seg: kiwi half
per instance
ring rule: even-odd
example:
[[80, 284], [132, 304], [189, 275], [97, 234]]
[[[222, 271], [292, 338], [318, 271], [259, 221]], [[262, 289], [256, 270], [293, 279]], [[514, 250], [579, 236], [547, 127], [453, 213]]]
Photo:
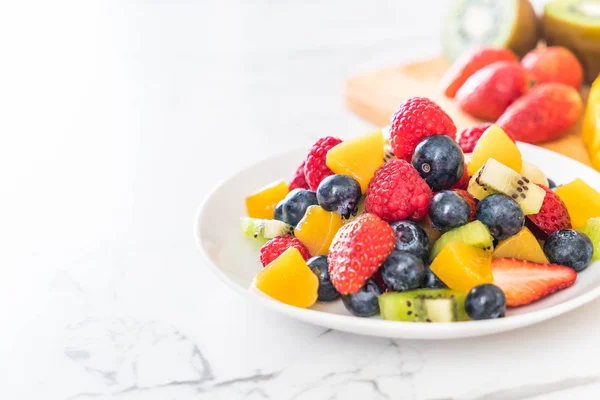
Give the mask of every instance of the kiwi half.
[[591, 83], [600, 75], [600, 0], [555, 0], [545, 6], [542, 20], [543, 34], [548, 45], [564, 46], [569, 49], [578, 57], [584, 68], [586, 82]]
[[433, 260], [442, 250], [448, 244], [459, 241], [469, 245], [475, 247], [490, 251], [493, 249], [493, 239], [487, 227], [480, 220], [476, 220], [469, 223], [444, 233], [435, 243], [430, 253], [430, 259]]
[[476, 47], [483, 46], [505, 47], [511, 49], [521, 57], [537, 45], [539, 34], [538, 21], [534, 10], [529, 0], [455, 0], [444, 26], [443, 33], [443, 43], [444, 53], [450, 61], [454, 61], [463, 53]]
[[289, 235], [293, 235], [294, 231], [294, 227], [278, 220], [258, 219], [246, 217], [241, 217], [240, 224], [241, 230], [244, 235], [250, 238], [255, 239], [260, 242], [265, 242], [278, 236]]
[[452, 322], [469, 320], [465, 311], [464, 302], [467, 294], [446, 289], [421, 289], [406, 292], [389, 292], [379, 296], [379, 302], [381, 317], [385, 320], [413, 322]]

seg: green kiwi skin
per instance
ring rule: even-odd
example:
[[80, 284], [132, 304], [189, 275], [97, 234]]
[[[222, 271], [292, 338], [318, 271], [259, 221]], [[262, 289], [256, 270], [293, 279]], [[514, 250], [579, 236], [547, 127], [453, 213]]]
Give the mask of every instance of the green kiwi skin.
[[[465, 293], [458, 292], [447, 289], [420, 289], [406, 292], [391, 292], [385, 293], [379, 297], [379, 301], [381, 316], [385, 320], [408, 322], [448, 322], [467, 321], [468, 317], [464, 308]], [[448, 307], [449, 309], [445, 315], [437, 315], [437, 319], [433, 314], [428, 314], [427, 310], [433, 311], [432, 307]]]
[[[584, 78], [587, 83], [591, 83], [597, 78], [600, 73], [600, 18], [597, 25], [586, 23], [579, 24], [575, 21], [566, 17], [562, 18], [551, 11], [556, 1], [546, 5], [542, 19], [543, 35], [546, 42], [549, 46], [562, 46], [567, 48], [573, 52], [582, 64], [584, 69]], [[577, 3], [579, 0], [573, 0], [572, 3]], [[559, 3], [565, 3], [564, 0]]]

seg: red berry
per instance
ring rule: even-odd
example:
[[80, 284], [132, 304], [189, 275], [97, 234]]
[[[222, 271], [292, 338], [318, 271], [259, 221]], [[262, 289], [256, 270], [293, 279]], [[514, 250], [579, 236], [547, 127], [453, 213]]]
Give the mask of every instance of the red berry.
[[464, 130], [458, 134], [456, 140], [459, 145], [464, 153], [470, 153], [474, 150], [475, 146], [484, 132], [494, 124], [490, 123], [480, 123]]
[[500, 258], [492, 261], [492, 271], [494, 278], [494, 285], [498, 286], [505, 293], [507, 306], [519, 306], [528, 304], [552, 293], [570, 286], [574, 283], [577, 277], [577, 273], [572, 268], [564, 266], [552, 264], [540, 264], [516, 259]]
[[328, 259], [330, 279], [337, 291], [343, 294], [356, 293], [365, 283], [369, 278], [373, 276], [393, 250], [395, 246], [395, 239], [393, 229], [384, 221], [375, 215], [366, 213], [358, 217], [353, 221], [341, 227], [334, 238], [329, 250]]
[[414, 167], [404, 160], [392, 160], [382, 165], [376, 172], [369, 184], [365, 201], [365, 211], [376, 215], [387, 221], [392, 222], [405, 219], [420, 220], [428, 214], [428, 209], [432, 196], [431, 190], [427, 184], [421, 177]]
[[285, 236], [279, 236], [270, 240], [261, 247], [260, 252], [260, 260], [264, 268], [278, 257], [286, 250], [290, 247], [294, 247], [299, 250], [304, 259], [307, 260], [311, 258], [311, 254], [305, 245], [298, 239], [292, 236], [287, 235]]
[[298, 167], [295, 172], [289, 186], [290, 191], [297, 188], [305, 189], [309, 189], [309, 187], [305, 179], [305, 173], [304, 169], [305, 165], [305, 161], [303, 161]]
[[550, 234], [555, 231], [562, 229], [571, 229], [571, 220], [567, 209], [562, 199], [551, 190], [543, 185], [539, 185], [546, 193], [542, 206], [539, 212], [535, 214], [528, 215], [528, 218], [538, 227], [547, 234]]
[[459, 181], [455, 184], [453, 185], [451, 189], [461, 189], [466, 190], [468, 187], [469, 182], [470, 178], [468, 172], [468, 167], [466, 163], [465, 163], [464, 167], [464, 171], [462, 176]]
[[310, 190], [315, 191], [322, 180], [328, 176], [333, 175], [333, 172], [326, 166], [326, 156], [328, 151], [336, 145], [342, 142], [340, 139], [328, 136], [318, 140], [310, 149], [305, 161], [304, 168], [305, 178]]
[[457, 189], [453, 189], [452, 191], [460, 195], [467, 202], [469, 206], [471, 211], [469, 221], [473, 221], [475, 218], [475, 213], [477, 204], [477, 200], [469, 193], [465, 190]]
[[450, 117], [435, 103], [427, 98], [414, 97], [404, 102], [393, 115], [390, 122], [390, 141], [394, 154], [400, 159], [410, 161], [415, 148], [419, 142], [430, 135], [439, 134], [445, 134], [454, 139], [456, 134], [456, 127]]

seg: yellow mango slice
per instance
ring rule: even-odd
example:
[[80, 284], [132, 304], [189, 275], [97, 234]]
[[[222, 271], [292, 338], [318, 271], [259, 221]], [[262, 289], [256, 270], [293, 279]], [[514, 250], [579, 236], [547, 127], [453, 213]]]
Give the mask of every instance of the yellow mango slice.
[[491, 267], [492, 256], [490, 252], [470, 246], [462, 242], [452, 242], [444, 247], [433, 261], [430, 267], [432, 272], [451, 289], [464, 292], [468, 292], [474, 287], [481, 284], [494, 282]]
[[520, 232], [498, 243], [492, 254], [492, 258], [514, 258], [533, 262], [541, 264], [548, 264], [549, 262], [536, 238], [528, 228], [524, 227]]
[[471, 159], [468, 165], [468, 172], [471, 177], [491, 158], [495, 158], [494, 159], [517, 172], [522, 171], [522, 157], [520, 152], [516, 145], [504, 131], [504, 130], [497, 125], [493, 125], [486, 130], [477, 143], [473, 151]]
[[325, 255], [329, 252], [329, 248], [334, 237], [337, 232], [343, 224], [341, 216], [334, 212], [329, 212], [318, 206], [310, 206], [307, 210], [303, 218], [298, 224], [294, 232], [295, 236], [305, 245], [313, 256], [320, 255]]
[[567, 184], [558, 187], [555, 192], [564, 202], [568, 210], [571, 220], [573, 229], [578, 229], [584, 225], [589, 218], [600, 217], [600, 193], [579, 178], [578, 178]]
[[273, 219], [275, 207], [289, 192], [289, 186], [285, 181], [279, 180], [265, 186], [254, 193], [246, 197], [245, 202], [248, 216], [252, 218], [269, 219]]

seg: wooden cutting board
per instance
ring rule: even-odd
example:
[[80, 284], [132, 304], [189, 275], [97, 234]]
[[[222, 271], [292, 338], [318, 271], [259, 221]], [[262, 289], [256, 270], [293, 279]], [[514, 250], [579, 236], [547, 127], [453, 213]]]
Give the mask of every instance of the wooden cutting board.
[[[430, 59], [366, 73], [352, 77], [346, 82], [344, 97], [346, 105], [355, 113], [369, 121], [379, 126], [387, 125], [391, 115], [401, 102], [414, 96], [428, 97], [438, 103], [453, 119], [459, 131], [464, 128], [480, 122], [472, 117], [464, 113], [454, 104], [453, 100], [444, 96], [439, 85], [441, 78], [449, 66], [445, 58], [441, 56]], [[587, 165], [591, 165], [589, 157], [580, 137], [581, 122], [568, 134], [557, 140], [542, 144], [542, 146], [575, 159]], [[588, 91], [586, 87], [583, 94], [585, 100]]]

